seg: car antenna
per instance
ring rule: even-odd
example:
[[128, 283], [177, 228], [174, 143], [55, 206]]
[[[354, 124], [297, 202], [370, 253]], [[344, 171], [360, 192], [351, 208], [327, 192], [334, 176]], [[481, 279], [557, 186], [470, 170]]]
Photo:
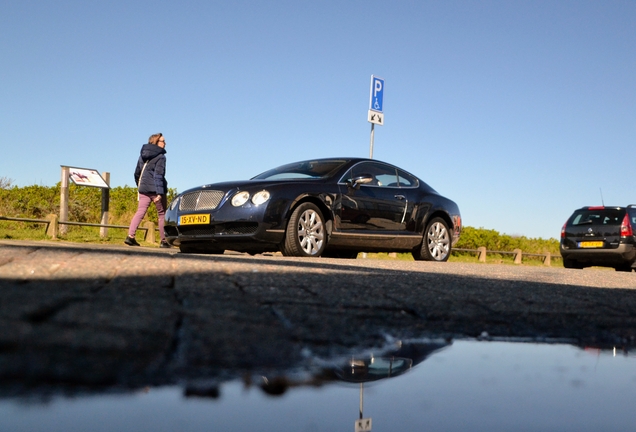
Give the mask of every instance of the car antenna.
[[604, 201], [602, 191], [602, 190], [599, 186], [599, 189], [601, 197], [603, 208], [604, 206]]

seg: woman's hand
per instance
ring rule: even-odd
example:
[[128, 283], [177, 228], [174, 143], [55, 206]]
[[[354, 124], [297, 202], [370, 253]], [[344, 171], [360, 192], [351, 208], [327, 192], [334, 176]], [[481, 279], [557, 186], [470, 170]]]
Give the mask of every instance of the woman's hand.
[[162, 196], [161, 195], [157, 195], [153, 198], [153, 202], [155, 202], [155, 203], [160, 201], [162, 198]]

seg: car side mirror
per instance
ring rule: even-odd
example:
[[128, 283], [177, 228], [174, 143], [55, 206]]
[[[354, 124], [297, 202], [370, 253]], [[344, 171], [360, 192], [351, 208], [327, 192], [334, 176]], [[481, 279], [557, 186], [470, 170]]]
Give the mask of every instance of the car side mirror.
[[373, 180], [373, 176], [369, 174], [363, 174], [356, 176], [351, 179], [347, 183], [351, 188], [357, 189], [363, 184], [367, 184], [372, 182]]

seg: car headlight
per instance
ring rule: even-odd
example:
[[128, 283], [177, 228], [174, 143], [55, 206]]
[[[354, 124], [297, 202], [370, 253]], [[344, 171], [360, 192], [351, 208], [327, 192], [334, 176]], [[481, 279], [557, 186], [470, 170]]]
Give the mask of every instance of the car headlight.
[[257, 206], [262, 204], [268, 201], [270, 197], [270, 193], [266, 190], [262, 190], [254, 195], [252, 198], [252, 203]]
[[249, 200], [250, 196], [249, 192], [243, 191], [241, 191], [234, 195], [231, 201], [231, 204], [236, 207], [242, 206], [243, 205]]

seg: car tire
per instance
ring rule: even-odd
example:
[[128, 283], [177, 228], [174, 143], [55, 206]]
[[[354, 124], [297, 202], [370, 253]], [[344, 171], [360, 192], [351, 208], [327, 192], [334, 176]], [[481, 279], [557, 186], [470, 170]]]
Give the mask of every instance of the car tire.
[[578, 262], [578, 261], [566, 258], [563, 258], [563, 264], [564, 268], [569, 269], [583, 269], [584, 266]]
[[432, 219], [427, 225], [424, 233], [423, 240], [420, 246], [415, 249], [412, 253], [415, 260], [433, 261], [442, 262], [447, 261], [450, 256], [452, 244], [451, 234], [447, 224], [442, 218], [437, 217]]
[[631, 264], [628, 264], [624, 265], [615, 267], [615, 270], [621, 272], [632, 272], [633, 268], [632, 270]]
[[327, 235], [325, 227], [325, 220], [319, 208], [312, 203], [306, 202], [299, 205], [293, 212], [287, 225], [285, 237], [281, 246], [281, 253], [286, 256], [307, 257], [316, 257], [321, 256], [327, 245]]

